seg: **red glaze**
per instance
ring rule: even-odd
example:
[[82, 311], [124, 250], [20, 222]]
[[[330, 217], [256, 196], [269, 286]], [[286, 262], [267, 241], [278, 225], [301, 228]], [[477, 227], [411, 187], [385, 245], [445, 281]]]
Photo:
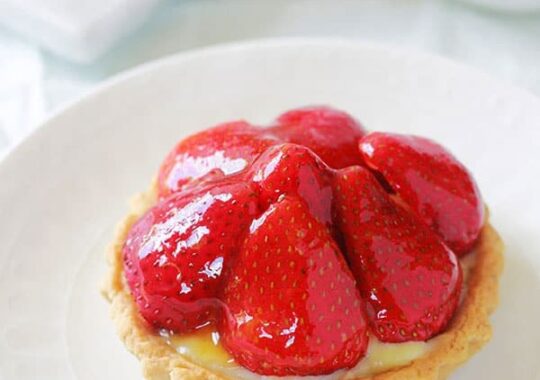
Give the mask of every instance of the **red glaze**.
[[185, 188], [191, 181], [199, 179], [218, 179], [224, 176], [238, 173], [247, 168], [253, 160], [270, 146], [278, 142], [276, 138], [267, 133], [265, 129], [254, 126], [242, 121], [237, 121], [222, 124], [195, 134], [179, 142], [176, 146], [168, 155], [160, 167], [158, 177], [158, 191], [161, 198]]
[[360, 297], [353, 278], [337, 246], [326, 228], [313, 217], [303, 202], [291, 197], [285, 197], [273, 205], [259, 218], [253, 222], [225, 288], [223, 300], [226, 304], [227, 318], [221, 328], [222, 342], [238, 363], [259, 374], [283, 376], [288, 375], [316, 375], [330, 373], [340, 368], [352, 368], [365, 353], [368, 341], [367, 330]]
[[283, 141], [302, 145], [311, 149], [328, 165], [333, 168], [340, 168], [363, 163], [358, 153], [358, 141], [366, 133], [362, 126], [347, 113], [323, 106], [301, 108], [289, 111], [278, 117], [276, 126], [269, 129]]
[[392, 201], [389, 196], [368, 170], [358, 167], [352, 167], [338, 171], [335, 178], [336, 200], [336, 220], [345, 238], [348, 259], [359, 286], [362, 297], [367, 303], [367, 314], [372, 331], [383, 342], [423, 341], [429, 339], [444, 329], [457, 307], [462, 284], [462, 271], [455, 254], [440, 241], [439, 237], [413, 215]]
[[459, 255], [470, 251], [477, 239], [484, 222], [484, 205], [479, 191], [474, 180], [469, 172], [457, 159], [441, 146], [428, 139], [420, 137], [376, 132], [366, 136], [361, 140], [360, 149], [363, 159], [368, 166], [381, 174], [399, 196], [423, 221], [437, 232], [449, 246]]
[[145, 214], [131, 229], [123, 248], [125, 274], [142, 316], [153, 326], [179, 332], [189, 331], [208, 323], [215, 318], [217, 292], [221, 289], [224, 270], [230, 257], [235, 251], [241, 238], [253, 219], [258, 213], [257, 197], [246, 184], [223, 184], [218, 186], [177, 194], [163, 200]]
[[310, 150], [302, 146], [294, 144], [284, 144], [271, 147], [256, 160], [249, 172], [248, 176], [258, 189], [259, 197], [262, 209], [266, 209], [283, 195], [288, 194], [296, 195], [305, 202], [312, 214], [330, 228], [332, 221], [332, 193], [330, 169]]

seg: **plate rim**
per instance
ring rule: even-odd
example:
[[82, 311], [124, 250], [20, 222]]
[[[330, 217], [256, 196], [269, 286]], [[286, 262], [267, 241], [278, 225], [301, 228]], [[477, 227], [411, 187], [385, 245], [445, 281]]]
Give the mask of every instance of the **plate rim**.
[[90, 89], [67, 101], [51, 112], [25, 136], [7, 149], [0, 157], [0, 174], [5, 167], [18, 156], [30, 140], [38, 139], [40, 134], [47, 133], [55, 127], [55, 121], [71, 110], [102, 95], [118, 86], [128, 82], [134, 78], [143, 76], [168, 65], [173, 65], [192, 59], [201, 59], [206, 56], [225, 54], [235, 50], [240, 52], [255, 49], [275, 49], [283, 47], [298, 47], [333, 48], [337, 46], [343, 48], [375, 51], [387, 55], [398, 55], [404, 60], [415, 58], [422, 61], [430, 61], [430, 65], [445, 65], [461, 76], [480, 78], [500, 87], [504, 88], [505, 93], [515, 93], [528, 98], [540, 106], [540, 96], [527, 89], [509, 81], [495, 76], [477, 67], [445, 56], [411, 47], [404, 47], [396, 44], [376, 42], [372, 40], [335, 37], [275, 37], [271, 38], [251, 39], [208, 45], [171, 54], [139, 64], [115, 74], [91, 87]]

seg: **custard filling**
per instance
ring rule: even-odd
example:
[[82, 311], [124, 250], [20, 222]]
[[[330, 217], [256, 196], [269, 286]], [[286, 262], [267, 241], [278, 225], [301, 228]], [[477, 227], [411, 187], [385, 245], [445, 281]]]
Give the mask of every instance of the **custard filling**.
[[[197, 365], [210, 369], [226, 378], [233, 379], [249, 380], [262, 378], [267, 379], [275, 378], [270, 376], [261, 376], [250, 371], [236, 363], [232, 357], [219, 342], [220, 338], [219, 333], [210, 327], [206, 327], [194, 333], [179, 335], [171, 334], [163, 330], [159, 333], [163, 339], [179, 353]], [[390, 369], [406, 365], [428, 352], [431, 346], [430, 342], [382, 343], [371, 336], [367, 355], [358, 362], [355, 367], [349, 370], [351, 374], [360, 376], [371, 375]], [[313, 378], [333, 380], [342, 378], [347, 370], [343, 369], [326, 376], [313, 376]], [[311, 378], [311, 376], [287, 376], [278, 378], [290, 380]]]

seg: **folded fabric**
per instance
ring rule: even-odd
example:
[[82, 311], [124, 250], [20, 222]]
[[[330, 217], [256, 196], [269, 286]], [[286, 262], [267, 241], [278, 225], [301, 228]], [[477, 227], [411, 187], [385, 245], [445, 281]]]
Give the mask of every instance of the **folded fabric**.
[[117, 41], [140, 25], [147, 17], [160, 0], [8, 0], [0, 0], [0, 23], [38, 44], [70, 60], [81, 62], [90, 62], [113, 46]]

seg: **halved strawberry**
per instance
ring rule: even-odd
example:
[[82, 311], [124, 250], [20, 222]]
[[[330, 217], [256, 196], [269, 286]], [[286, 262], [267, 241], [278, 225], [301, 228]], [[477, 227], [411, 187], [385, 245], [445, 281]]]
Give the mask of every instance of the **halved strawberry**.
[[193, 180], [200, 179], [204, 177], [221, 178], [226, 175], [238, 173], [250, 165], [256, 157], [270, 146], [276, 143], [277, 139], [268, 133], [262, 128], [257, 127], [243, 121], [236, 121], [218, 125], [218, 126], [205, 130], [180, 141], [164, 160], [159, 170], [158, 179], [158, 193], [162, 197], [180, 190]]
[[332, 220], [331, 210], [332, 204], [331, 170], [309, 149], [295, 144], [281, 144], [269, 148], [254, 162], [247, 176], [257, 187], [262, 208], [266, 209], [269, 205], [275, 202], [283, 195], [296, 195], [306, 203], [311, 213], [329, 227]]
[[155, 327], [181, 332], [190, 331], [214, 320], [217, 307], [216, 293], [221, 289], [224, 270], [230, 257], [236, 250], [239, 242], [253, 219], [259, 214], [256, 195], [246, 184], [223, 184], [219, 186], [205, 188], [192, 192], [175, 194], [161, 201], [134, 224], [129, 233], [123, 248], [125, 275], [142, 316]]
[[450, 153], [445, 148], [430, 140], [422, 137], [374, 132], [361, 139], [360, 148], [364, 162], [371, 168], [380, 173], [401, 199], [428, 225], [436, 231], [456, 254], [460, 255], [470, 251], [478, 237], [484, 221], [484, 204], [477, 185], [468, 170]]
[[279, 116], [275, 126], [269, 129], [284, 141], [302, 145], [311, 149], [328, 165], [333, 168], [340, 168], [362, 163], [361, 159], [358, 153], [358, 141], [366, 132], [360, 124], [347, 113], [329, 107], [315, 106], [291, 110]]
[[221, 328], [222, 342], [238, 363], [261, 375], [317, 375], [329, 373], [341, 368], [352, 368], [365, 353], [368, 339], [362, 304], [355, 282], [339, 250], [325, 226], [312, 217], [305, 204], [292, 197], [284, 197], [252, 223], [249, 233], [237, 258], [224, 291], [225, 313], [226, 317]]
[[336, 199], [335, 210], [337, 223], [343, 233], [347, 249], [346, 254], [354, 274], [358, 282], [362, 297], [367, 302], [367, 314], [373, 333], [381, 340], [387, 342], [420, 341], [426, 340], [440, 332], [448, 323], [458, 304], [462, 283], [461, 267], [454, 253], [442, 243], [437, 235], [415, 216], [393, 201], [369, 171], [361, 167], [352, 167], [338, 171], [335, 178]]

